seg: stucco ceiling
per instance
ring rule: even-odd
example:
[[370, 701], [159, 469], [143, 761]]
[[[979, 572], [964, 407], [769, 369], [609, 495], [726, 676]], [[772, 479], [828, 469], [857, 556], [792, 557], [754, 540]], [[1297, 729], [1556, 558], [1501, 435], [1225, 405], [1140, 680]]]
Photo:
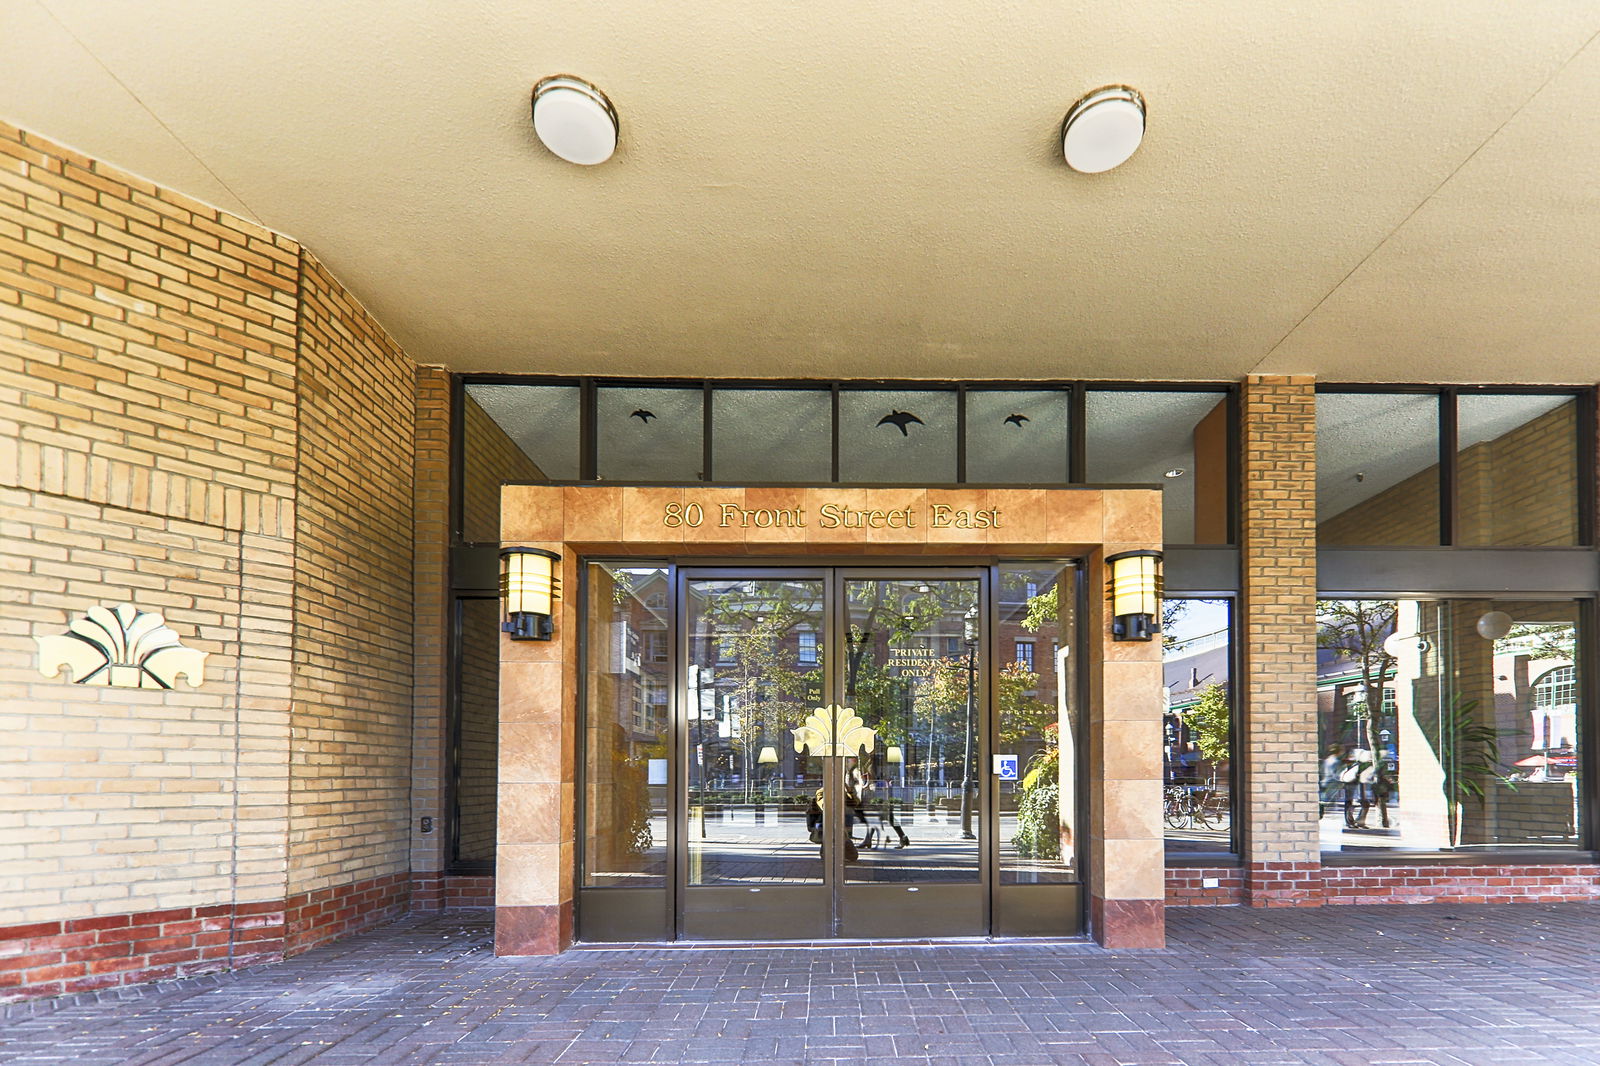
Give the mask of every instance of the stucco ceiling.
[[[1325, 380], [1596, 381], [1593, 339], [1600, 331], [1600, 4], [1554, 0], [1296, 5], [1267, 2], [878, 5], [832, 0], [795, 4], [420, 2], [0, 0], [0, 117], [296, 237], [319, 255], [418, 359], [463, 370], [818, 377], [1233, 379], [1254, 370], [1313, 373]], [[619, 154], [595, 169], [562, 164], [536, 142], [527, 113], [531, 84], [550, 73], [574, 73], [603, 87], [622, 116]], [[1059, 161], [1059, 121], [1082, 92], [1118, 81], [1138, 87], [1150, 102], [1149, 137], [1128, 165], [1100, 176], [1074, 174]]]

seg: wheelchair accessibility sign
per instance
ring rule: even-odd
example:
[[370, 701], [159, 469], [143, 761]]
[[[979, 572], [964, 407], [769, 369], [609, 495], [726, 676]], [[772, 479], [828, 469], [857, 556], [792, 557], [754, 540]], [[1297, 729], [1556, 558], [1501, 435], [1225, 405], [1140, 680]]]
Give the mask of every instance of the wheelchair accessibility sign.
[[998, 754], [993, 756], [994, 774], [1000, 781], [1014, 781], [1018, 780], [1019, 756], [1012, 754], [1004, 755]]

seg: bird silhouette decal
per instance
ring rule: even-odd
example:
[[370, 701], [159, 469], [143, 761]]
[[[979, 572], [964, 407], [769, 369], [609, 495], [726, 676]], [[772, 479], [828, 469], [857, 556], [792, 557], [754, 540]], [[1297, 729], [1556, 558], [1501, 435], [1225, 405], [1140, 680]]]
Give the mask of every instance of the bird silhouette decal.
[[631, 413], [630, 417], [638, 418], [647, 426], [650, 419], [658, 417], [651, 411], [644, 409], [638, 409]]
[[913, 423], [921, 425], [925, 425], [920, 418], [909, 412], [895, 410], [878, 421], [877, 425], [891, 424], [897, 427], [904, 436], [909, 436], [907, 426]]
[[1019, 413], [1013, 413], [1003, 421], [1007, 424], [1013, 424], [1021, 429], [1023, 423], [1030, 421], [1028, 417]]

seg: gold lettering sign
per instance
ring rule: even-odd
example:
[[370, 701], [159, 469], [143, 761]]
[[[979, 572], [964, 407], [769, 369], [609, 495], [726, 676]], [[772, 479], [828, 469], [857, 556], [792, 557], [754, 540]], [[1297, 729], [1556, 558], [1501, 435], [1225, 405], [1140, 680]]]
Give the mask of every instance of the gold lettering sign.
[[[986, 529], [1002, 527], [1003, 511], [998, 508], [962, 508], [936, 503], [919, 510], [909, 506], [890, 509], [859, 508], [826, 501], [816, 509], [815, 520], [816, 528], [901, 529], [931, 528]], [[811, 523], [807, 508], [803, 506], [788, 508], [746, 508], [728, 502], [709, 507], [692, 501], [685, 503], [672, 502], [665, 505], [662, 521], [667, 528], [698, 528], [709, 522], [721, 528], [759, 529], [808, 528]]]
[[932, 678], [941, 659], [937, 651], [931, 648], [897, 647], [892, 649], [884, 665], [884, 673], [890, 677]]

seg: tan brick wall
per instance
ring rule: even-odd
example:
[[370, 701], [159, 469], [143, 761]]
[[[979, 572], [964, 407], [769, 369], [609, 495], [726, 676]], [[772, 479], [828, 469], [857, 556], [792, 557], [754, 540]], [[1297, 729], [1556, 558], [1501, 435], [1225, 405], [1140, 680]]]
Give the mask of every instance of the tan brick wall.
[[[293, 242], [0, 124], [0, 567], [5, 618], [0, 623], [0, 694], [7, 754], [0, 785], [20, 819], [0, 821], [0, 923], [281, 898], [284, 892], [289, 646], [295, 446], [294, 344], [298, 251]], [[161, 613], [186, 642], [210, 653], [205, 687], [170, 691], [89, 689], [38, 674], [36, 636], [56, 634], [91, 605], [128, 601]]]
[[413, 512], [415, 368], [357, 302], [309, 254], [304, 256], [298, 390], [300, 401], [296, 555], [295, 676], [290, 793], [290, 893], [297, 893], [403, 871], [409, 866], [413, 624]]
[[1317, 820], [1317, 730], [1315, 678], [1315, 398], [1312, 378], [1251, 376], [1242, 387], [1242, 531], [1244, 678], [1242, 687], [1246, 777], [1242, 800], [1248, 862], [1254, 864], [1319, 863]]
[[[439, 681], [440, 645], [413, 647], [413, 433], [418, 402], [415, 368], [296, 242], [0, 124], [0, 574], [0, 807], [21, 817], [0, 820], [0, 928], [78, 921], [145, 926], [126, 917], [193, 910], [222, 925], [183, 962], [157, 966], [148, 956], [64, 960], [47, 981], [0, 962], [0, 996], [19, 988], [59, 992], [282, 954], [286, 904], [303, 926], [359, 924], [364, 898], [389, 906], [397, 895], [377, 876], [408, 875], [414, 657]], [[35, 637], [57, 634], [90, 606], [128, 601], [161, 613], [185, 642], [210, 654], [201, 689], [96, 689], [40, 675]], [[314, 906], [304, 890], [331, 883], [360, 886], [338, 910]], [[435, 424], [430, 444], [442, 470], [445, 430]], [[442, 545], [427, 565], [442, 574]], [[442, 476], [433, 483], [442, 524]]]
[[414, 553], [412, 784], [411, 817], [414, 828], [425, 817], [432, 817], [435, 829], [431, 834], [415, 833], [411, 850], [412, 872], [442, 872], [446, 860], [445, 777], [445, 727], [447, 700], [450, 417], [450, 374], [441, 367], [420, 367], [416, 370]]
[[[240, 699], [242, 545], [240, 532], [4, 487], [0, 492], [0, 570], [6, 574], [6, 618], [0, 648], [0, 806], [15, 816], [0, 819], [1, 925], [112, 912], [151, 910], [283, 895], [282, 847], [235, 855], [237, 838], [282, 835], [281, 760], [262, 759], [266, 745], [281, 744], [287, 693], [281, 686], [247, 716]], [[205, 684], [197, 691], [181, 680], [174, 691], [73, 687], [38, 673], [34, 636], [58, 633], [89, 605], [128, 602], [162, 613], [189, 646], [208, 652]], [[281, 560], [253, 572], [252, 577], [283, 577]]]
[[0, 124], [0, 404], [0, 483], [72, 498], [270, 535], [288, 535], [293, 517], [295, 424], [294, 343], [298, 249], [290, 240]]
[[463, 467], [462, 474], [463, 540], [470, 543], [498, 543], [500, 536], [500, 492], [506, 482], [533, 482], [547, 480], [541, 470], [505, 433], [470, 396], [464, 396], [462, 405]]

